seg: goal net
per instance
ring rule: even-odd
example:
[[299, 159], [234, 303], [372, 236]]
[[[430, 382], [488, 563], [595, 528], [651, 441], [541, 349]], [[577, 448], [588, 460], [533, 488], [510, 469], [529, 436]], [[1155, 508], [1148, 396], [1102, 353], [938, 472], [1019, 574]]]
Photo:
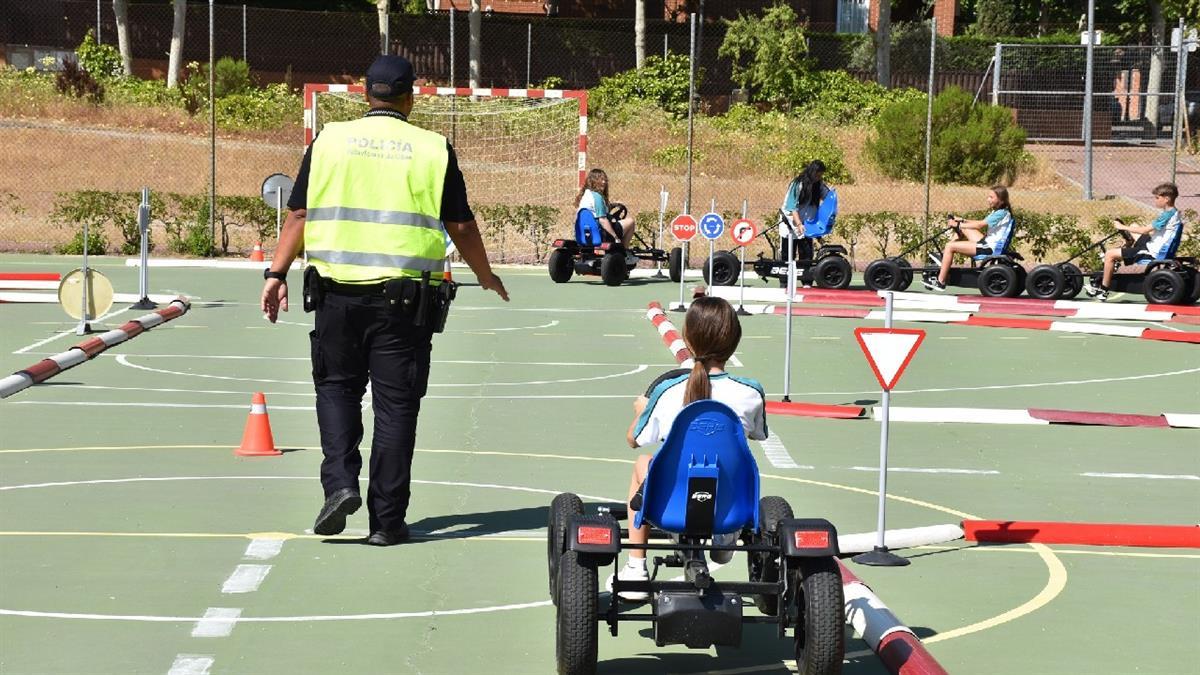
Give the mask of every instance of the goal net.
[[[414, 87], [416, 97], [410, 123], [446, 136], [452, 143], [467, 186], [471, 204], [490, 244], [500, 244], [501, 250], [492, 252], [495, 259], [535, 261], [544, 256], [545, 240], [564, 227], [574, 212], [574, 199], [586, 173], [586, 91], [518, 89], [486, 89]], [[304, 91], [305, 142], [309, 144], [325, 123], [360, 118], [368, 109], [362, 85], [305, 84]], [[558, 210], [552, 224], [496, 222], [504, 214], [537, 212], [544, 222], [551, 208]]]

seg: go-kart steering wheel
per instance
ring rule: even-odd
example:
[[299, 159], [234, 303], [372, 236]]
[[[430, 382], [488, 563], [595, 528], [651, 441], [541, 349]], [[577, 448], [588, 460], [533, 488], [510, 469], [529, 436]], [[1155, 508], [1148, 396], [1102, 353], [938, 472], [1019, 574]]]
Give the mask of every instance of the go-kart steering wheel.
[[628, 216], [628, 209], [624, 204], [618, 203], [613, 203], [610, 207], [607, 217], [613, 222], [619, 222]]

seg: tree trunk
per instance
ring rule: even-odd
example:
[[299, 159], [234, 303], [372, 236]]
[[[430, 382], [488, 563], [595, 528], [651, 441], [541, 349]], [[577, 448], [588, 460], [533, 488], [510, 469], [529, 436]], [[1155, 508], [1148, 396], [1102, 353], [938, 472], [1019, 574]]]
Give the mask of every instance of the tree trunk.
[[469, 86], [477, 89], [480, 85], [480, 62], [481, 40], [481, 13], [480, 0], [471, 0], [469, 16]]
[[1038, 37], [1042, 37], [1050, 32], [1050, 10], [1048, 0], [1040, 0], [1038, 8]]
[[1161, 0], [1148, 0], [1151, 16], [1152, 51], [1146, 91], [1144, 116], [1154, 128], [1156, 135], [1160, 123], [1159, 108], [1159, 94], [1162, 88], [1165, 54], [1165, 39], [1166, 27]]
[[170, 44], [167, 80], [167, 88], [177, 87], [179, 74], [182, 65], [181, 61], [185, 34], [186, 0], [174, 0], [174, 6], [172, 35]]
[[127, 77], [132, 76], [132, 54], [128, 31], [128, 0], [113, 0], [113, 4], [117, 30], [118, 47], [122, 62], [123, 74]]
[[635, 15], [634, 19], [635, 43], [635, 59], [637, 68], [641, 68], [645, 59], [645, 0], [635, 0]]
[[890, 87], [890, 60], [891, 0], [874, 0], [880, 3], [875, 37], [877, 82], [884, 87]]
[[380, 54], [386, 54], [390, 53], [388, 16], [389, 8], [389, 0], [376, 0], [376, 5], [378, 16], [380, 47]]

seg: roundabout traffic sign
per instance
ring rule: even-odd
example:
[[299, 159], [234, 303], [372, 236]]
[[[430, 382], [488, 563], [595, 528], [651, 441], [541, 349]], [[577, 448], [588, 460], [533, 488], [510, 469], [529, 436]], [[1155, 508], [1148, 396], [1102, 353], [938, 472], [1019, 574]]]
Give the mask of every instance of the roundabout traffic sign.
[[711, 212], [704, 215], [699, 222], [699, 232], [706, 238], [710, 240], [716, 240], [724, 233], [725, 223], [721, 215], [714, 212]]

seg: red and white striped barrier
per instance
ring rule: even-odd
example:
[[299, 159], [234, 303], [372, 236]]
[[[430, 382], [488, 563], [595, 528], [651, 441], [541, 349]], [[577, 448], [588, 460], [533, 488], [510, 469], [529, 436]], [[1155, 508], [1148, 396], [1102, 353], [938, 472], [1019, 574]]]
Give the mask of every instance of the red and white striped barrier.
[[65, 351], [45, 359], [11, 375], [0, 379], [0, 399], [6, 398], [31, 386], [45, 381], [64, 371], [86, 362], [109, 348], [133, 338], [145, 331], [183, 315], [190, 309], [190, 302], [184, 298], [176, 298], [167, 307], [131, 320], [118, 328], [90, 338]]
[[[1200, 332], [1186, 332], [1154, 329], [1137, 326], [1125, 326], [1080, 322], [1057, 321], [1045, 319], [1001, 317], [978, 315], [967, 312], [895, 310], [892, 315], [895, 321], [940, 323], [950, 325], [962, 325], [997, 328], [1011, 328], [1146, 339], [1151, 340], [1200, 344]], [[833, 318], [852, 318], [883, 322], [885, 311], [849, 308], [792, 307], [792, 315]], [[787, 311], [786, 306], [776, 305], [743, 305], [744, 310], [752, 314], [765, 314], [784, 315]]]
[[843, 582], [846, 621], [880, 659], [892, 675], [946, 675], [947, 671], [932, 656], [910, 628], [903, 624], [871, 589], [839, 560], [838, 562]]
[[[968, 313], [985, 313], [1089, 319], [1170, 322], [1193, 324], [1200, 323], [1200, 306], [1188, 306], [1141, 304], [1111, 304], [1065, 300], [1054, 301], [1025, 298], [993, 298], [981, 296], [948, 296], [895, 291], [893, 307], [897, 309], [954, 311]], [[880, 292], [856, 290], [814, 289], [800, 289], [793, 297], [793, 303], [821, 305], [841, 305], [875, 307], [883, 307], [885, 302]], [[783, 303], [787, 300], [786, 289], [772, 288], [747, 288], [745, 299], [758, 302]], [[712, 287], [712, 295], [729, 300], [740, 299], [739, 289], [732, 287]], [[695, 293], [703, 295], [703, 290], [698, 288]]]
[[[889, 413], [890, 421], [898, 422], [949, 423], [1016, 425], [1038, 425], [1067, 424], [1119, 427], [1171, 428], [1200, 428], [1200, 414], [1165, 413], [1154, 415], [1031, 408], [1027, 409], [968, 408], [950, 407], [915, 407], [891, 406]], [[874, 419], [880, 419], [881, 413], [879, 408], [873, 408]]]
[[[964, 531], [959, 523], [885, 530], [884, 545], [890, 550], [942, 544], [963, 539]], [[838, 549], [840, 554], [854, 554], [872, 551], [878, 542], [878, 536], [876, 531], [838, 535]]]
[[1200, 525], [1163, 525], [1026, 521], [964, 520], [962, 523], [966, 539], [970, 541], [1008, 543], [1072, 544], [1077, 545], [1187, 548], [1200, 548]]
[[691, 353], [684, 342], [680, 333], [667, 318], [661, 304], [657, 302], [651, 302], [645, 317], [655, 326], [667, 348], [681, 367], [690, 368], [694, 365]]
[[22, 273], [0, 272], [0, 289], [21, 291], [34, 290], [56, 290], [61, 280], [61, 275], [57, 273]]

